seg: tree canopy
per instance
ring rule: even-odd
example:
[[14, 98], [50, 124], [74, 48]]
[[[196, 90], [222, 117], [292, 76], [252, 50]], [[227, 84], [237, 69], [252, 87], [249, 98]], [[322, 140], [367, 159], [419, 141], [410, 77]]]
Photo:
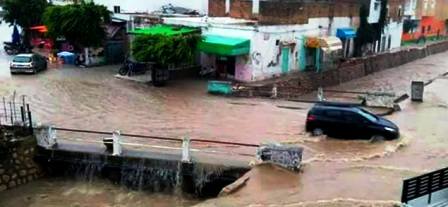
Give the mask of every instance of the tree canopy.
[[92, 2], [86, 3], [82, 1], [81, 3], [62, 6], [49, 6], [45, 11], [43, 15], [43, 21], [48, 29], [48, 34], [51, 38], [55, 39], [59, 37], [64, 37], [71, 43], [79, 47], [92, 47], [101, 45], [106, 36], [105, 25], [106, 23], [110, 22], [111, 14], [105, 6], [97, 5]]
[[15, 23], [25, 29], [26, 29], [32, 26], [38, 25], [42, 23], [42, 14], [45, 10], [48, 5], [47, 0], [4, 0], [3, 9], [5, 13], [3, 18], [7, 22], [11, 24], [11, 25]]
[[155, 62], [158, 67], [167, 68], [170, 64], [177, 65], [183, 63], [193, 63], [197, 46], [201, 38], [199, 34], [189, 34], [187, 35], [177, 35], [173, 36], [155, 35], [145, 35], [137, 36], [133, 42], [132, 51], [134, 56], [137, 61], [144, 62]]

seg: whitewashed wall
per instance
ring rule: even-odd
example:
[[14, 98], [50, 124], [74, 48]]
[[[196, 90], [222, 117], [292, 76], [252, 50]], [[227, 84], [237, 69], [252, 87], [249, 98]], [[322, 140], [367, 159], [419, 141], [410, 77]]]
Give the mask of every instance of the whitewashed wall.
[[95, 3], [100, 4], [107, 6], [109, 10], [113, 11], [114, 6], [120, 6], [122, 12], [149, 12], [159, 10], [162, 6], [170, 3], [175, 6], [183, 7], [197, 10], [203, 14], [207, 14], [208, 10], [208, 0], [94, 0]]
[[381, 4], [379, 3], [378, 7], [375, 10], [375, 2], [379, 2], [381, 1], [379, 0], [371, 0], [370, 2], [369, 15], [368, 19], [368, 23], [374, 23], [378, 22], [380, 16]]
[[[304, 36], [335, 36], [337, 28], [354, 27], [355, 18], [343, 17], [337, 17], [330, 23], [329, 18], [310, 18], [308, 24], [297, 25], [253, 26], [248, 26], [231, 23], [232, 19], [225, 18], [219, 19], [209, 19], [208, 24], [204, 22], [204, 19], [196, 18], [165, 18], [164, 22], [168, 24], [201, 27], [203, 35], [215, 35], [229, 37], [249, 39], [251, 44], [250, 53], [246, 56], [241, 56], [236, 59], [236, 72], [235, 79], [247, 82], [269, 78], [282, 74], [282, 61], [281, 46], [276, 44], [277, 40], [281, 42], [297, 43], [290, 49], [289, 60], [289, 71], [296, 71], [300, 69], [299, 55], [304, 52], [302, 47]], [[201, 54], [201, 65], [204, 67], [215, 67], [215, 55]]]
[[391, 37], [391, 48], [389, 49], [399, 48], [401, 45], [401, 38], [402, 34], [403, 24], [402, 22], [392, 22], [385, 28], [385, 32], [384, 32], [386, 36], [390, 35]]

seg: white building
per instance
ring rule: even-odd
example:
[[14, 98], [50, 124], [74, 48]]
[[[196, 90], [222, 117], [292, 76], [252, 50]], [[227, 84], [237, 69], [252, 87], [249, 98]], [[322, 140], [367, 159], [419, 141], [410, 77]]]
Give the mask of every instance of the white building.
[[[164, 18], [164, 24], [179, 25], [191, 27], [200, 27], [205, 38], [205, 47], [200, 45], [201, 55], [201, 65], [205, 68], [213, 68], [217, 70], [226, 70], [227, 77], [233, 78], [238, 81], [248, 82], [270, 78], [294, 71], [304, 70], [309, 66], [314, 66], [320, 68], [319, 64], [323, 63], [330, 57], [325, 54], [329, 54], [333, 51], [341, 52], [342, 48], [342, 42], [335, 36], [338, 28], [349, 28], [353, 27], [353, 18], [345, 17], [336, 17], [330, 22], [330, 18], [310, 18], [307, 24], [295, 25], [278, 25], [264, 26], [258, 25], [255, 21], [225, 17], [216, 17], [176, 18], [172, 17], [170, 18]], [[305, 47], [306, 41], [311, 37], [322, 38], [318, 41], [324, 40], [322, 50], [315, 48], [312, 49]], [[319, 54], [323, 50], [325, 55]]]
[[[374, 46], [374, 51], [377, 52], [387, 51], [388, 50], [398, 48], [401, 46], [401, 40], [403, 27], [403, 23], [401, 19], [398, 21], [394, 21], [390, 17], [387, 25], [384, 29], [381, 39], [381, 43], [377, 41]], [[368, 23], [377, 23], [379, 20], [381, 9], [381, 0], [370, 0], [370, 8], [368, 20]], [[403, 9], [399, 5], [399, 14]], [[388, 5], [389, 13], [391, 12]], [[409, 5], [410, 7], [414, 5]]]

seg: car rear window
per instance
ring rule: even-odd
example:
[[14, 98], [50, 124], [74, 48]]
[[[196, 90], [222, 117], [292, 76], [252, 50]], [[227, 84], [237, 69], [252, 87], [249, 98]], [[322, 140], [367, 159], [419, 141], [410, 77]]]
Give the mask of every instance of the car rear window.
[[32, 58], [31, 60], [31, 57], [28, 57], [18, 56], [14, 58], [13, 61], [13, 62], [22, 63], [26, 63], [31, 62]]

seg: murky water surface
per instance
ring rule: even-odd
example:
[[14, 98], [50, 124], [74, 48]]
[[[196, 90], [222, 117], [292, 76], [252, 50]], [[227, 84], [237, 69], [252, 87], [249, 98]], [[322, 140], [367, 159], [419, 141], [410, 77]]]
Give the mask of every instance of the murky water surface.
[[[300, 144], [305, 147], [305, 163], [304, 172], [297, 181], [301, 187], [283, 191], [279, 189], [277, 195], [291, 195], [283, 201], [299, 202], [303, 201], [330, 200], [338, 197], [373, 200], [399, 200], [400, 185], [403, 178], [448, 165], [447, 140], [445, 136], [448, 132], [445, 126], [448, 122], [446, 114], [447, 96], [433, 91], [443, 91], [448, 85], [444, 82], [430, 85], [431, 92], [427, 97], [428, 103], [420, 104], [408, 104], [404, 111], [389, 117], [401, 127], [402, 138], [394, 141], [371, 143], [367, 141], [345, 141], [322, 137], [310, 137], [303, 132], [306, 114], [311, 105], [263, 99], [241, 99], [212, 96], [206, 93], [206, 80], [186, 79], [171, 81], [168, 86], [161, 88], [114, 78], [119, 66], [109, 66], [85, 69], [68, 66], [51, 65], [48, 70], [36, 75], [10, 75], [8, 61], [12, 58], [5, 55], [2, 49], [0, 53], [0, 96], [8, 96], [15, 91], [19, 94], [24, 94], [30, 103], [36, 120], [62, 127], [109, 131], [119, 129], [126, 133], [155, 135], [180, 138], [186, 136], [193, 138], [250, 143], [255, 144], [274, 141]], [[28, 206], [56, 206], [60, 203], [69, 203], [73, 206], [125, 206], [131, 203], [141, 204], [158, 202], [162, 206], [176, 206], [191, 203], [180, 201], [175, 197], [156, 195], [148, 196], [144, 193], [125, 190], [101, 182], [90, 184], [56, 180], [43, 180], [0, 194], [0, 201], [11, 205], [15, 202]], [[0, 28], [0, 38], [9, 38], [10, 29], [3, 24]], [[98, 141], [101, 137], [81, 136], [79, 140]], [[263, 194], [267, 203], [271, 200], [268, 194]], [[144, 144], [149, 140], [130, 140]], [[278, 106], [292, 106], [297, 109], [290, 109]], [[434, 59], [444, 59], [435, 54]], [[59, 192], [63, 192], [61, 196], [54, 196]], [[276, 183], [267, 183], [274, 187]], [[427, 58], [421, 61], [432, 61]], [[343, 87], [350, 88], [348, 83]], [[387, 81], [392, 85], [393, 81]]]
[[108, 181], [96, 180], [90, 183], [83, 181], [70, 180], [59, 178], [53, 178], [51, 179], [42, 179], [14, 189], [4, 192], [0, 194], [0, 206], [17, 207], [54, 207], [58, 206], [75, 207], [122, 207], [133, 206], [137, 207], [158, 206], [156, 207], [191, 206], [200, 201], [179, 196], [145, 192], [143, 191], [133, 191], [112, 184]]

